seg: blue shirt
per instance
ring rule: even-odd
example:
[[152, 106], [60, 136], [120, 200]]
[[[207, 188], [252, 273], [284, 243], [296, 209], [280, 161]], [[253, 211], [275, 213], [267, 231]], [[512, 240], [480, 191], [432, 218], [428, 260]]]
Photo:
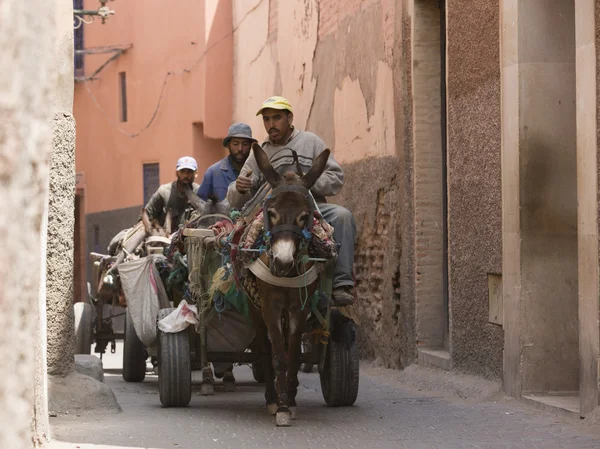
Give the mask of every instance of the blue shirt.
[[226, 197], [228, 186], [237, 179], [239, 172], [233, 166], [229, 156], [225, 158], [209, 167], [204, 175], [203, 180], [197, 193], [200, 198], [206, 201], [211, 197], [216, 197], [217, 201], [222, 201]]

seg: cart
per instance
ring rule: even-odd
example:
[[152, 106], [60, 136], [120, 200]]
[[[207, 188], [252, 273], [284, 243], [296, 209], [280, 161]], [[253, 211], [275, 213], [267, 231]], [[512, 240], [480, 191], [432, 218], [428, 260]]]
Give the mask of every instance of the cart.
[[[326, 268], [321, 276], [320, 301], [321, 306], [313, 309], [303, 336], [311, 341], [310, 350], [302, 353], [301, 363], [318, 366], [323, 396], [328, 406], [352, 406], [357, 398], [359, 383], [359, 358], [356, 337], [356, 325], [343, 309], [329, 307], [329, 296], [331, 292], [332, 266]], [[258, 382], [265, 382], [259, 360], [262, 354], [252, 351], [251, 344], [244, 350], [234, 352], [210, 351], [207, 344], [207, 328], [216, 313], [214, 308], [199, 310], [199, 324], [196, 331], [193, 325], [177, 333], [158, 332], [158, 364], [159, 396], [162, 405], [166, 407], [182, 407], [190, 404], [192, 388], [192, 371], [202, 371], [200, 393], [207, 396], [214, 393], [214, 383], [209, 363], [224, 362], [239, 364], [251, 364], [254, 377]], [[221, 256], [214, 248], [215, 238], [212, 230], [186, 228], [184, 232], [191, 284], [198, 290], [207, 292], [213, 272], [222, 264]], [[173, 308], [159, 310], [159, 321], [173, 312]]]
[[[142, 382], [145, 378], [147, 357], [156, 357], [156, 348], [147, 348], [136, 333], [131, 316], [127, 309], [125, 299], [120, 283], [120, 279], [117, 271], [111, 269], [119, 257], [92, 252], [89, 257], [92, 267], [92, 282], [87, 283], [88, 296], [85, 301], [74, 303], [75, 327], [75, 354], [91, 354], [91, 345], [95, 343], [94, 353], [99, 354], [101, 359], [109, 344], [112, 353], [116, 353], [116, 340], [123, 340], [123, 379], [128, 382]], [[170, 240], [165, 238], [157, 237], [148, 237], [144, 242], [143, 255], [163, 252], [161, 245], [167, 244]], [[113, 328], [114, 319], [123, 319], [123, 332], [118, 332]]]

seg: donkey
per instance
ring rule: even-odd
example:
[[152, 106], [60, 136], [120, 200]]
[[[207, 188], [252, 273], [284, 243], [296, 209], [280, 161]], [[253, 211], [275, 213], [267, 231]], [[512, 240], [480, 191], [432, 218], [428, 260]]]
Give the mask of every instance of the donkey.
[[[303, 307], [303, 300], [314, 295], [318, 280], [314, 278], [310, 284], [302, 287], [278, 286], [265, 281], [251, 267], [251, 271], [256, 275], [259, 295], [261, 299], [261, 309], [250, 307], [251, 315], [256, 331], [256, 345], [262, 349], [262, 363], [266, 386], [265, 397], [269, 413], [276, 416], [276, 425], [289, 426], [295, 414], [298, 380], [297, 375], [300, 364], [302, 332], [311, 307]], [[309, 190], [323, 173], [330, 153], [328, 148], [314, 159], [312, 166], [304, 176], [297, 165], [297, 173], [290, 172], [281, 175], [273, 168], [267, 155], [256, 142], [253, 150], [259, 169], [273, 190], [266, 200], [263, 209], [266, 230], [270, 231], [270, 249], [258, 259], [267, 266], [271, 275], [282, 279], [277, 284], [286, 284], [285, 280], [296, 281], [310, 270], [311, 266], [297, 263], [301, 250], [301, 239], [304, 230], [311, 230], [314, 208]]]
[[142, 222], [144, 226], [147, 236], [153, 236], [168, 237], [171, 233], [172, 218], [172, 214], [170, 208], [166, 215], [164, 224], [165, 225], [161, 226], [159, 220], [155, 218], [150, 219], [146, 209], [143, 209], [142, 214]]

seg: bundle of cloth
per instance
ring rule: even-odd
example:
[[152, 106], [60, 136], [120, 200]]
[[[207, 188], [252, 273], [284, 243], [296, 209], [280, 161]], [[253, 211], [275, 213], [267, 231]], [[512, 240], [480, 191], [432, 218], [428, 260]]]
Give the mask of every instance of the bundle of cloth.
[[[259, 309], [261, 305], [256, 278], [247, 268], [269, 249], [269, 234], [265, 231], [263, 210], [259, 209], [253, 219], [247, 219], [239, 218], [231, 231], [220, 239], [218, 246], [224, 249], [225, 265], [213, 275], [209, 294], [216, 307], [222, 307], [229, 305], [248, 317], [248, 306], [250, 302]], [[337, 256], [337, 246], [333, 238], [334, 228], [326, 222], [319, 213], [315, 211], [312, 230], [303, 232], [299, 256], [328, 260], [334, 260]], [[214, 226], [221, 229], [227, 224], [220, 222]]]

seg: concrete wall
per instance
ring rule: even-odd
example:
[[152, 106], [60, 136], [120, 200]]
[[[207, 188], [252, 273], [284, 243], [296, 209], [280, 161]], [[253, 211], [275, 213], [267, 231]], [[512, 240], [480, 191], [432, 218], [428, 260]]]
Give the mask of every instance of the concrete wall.
[[73, 263], [74, 239], [75, 160], [75, 122], [73, 116], [67, 112], [60, 111], [55, 113], [53, 120], [53, 131], [52, 150], [50, 156], [50, 173], [47, 242], [46, 308], [48, 327], [48, 343], [47, 352], [48, 374], [65, 376], [70, 373], [74, 366]]
[[573, 1], [562, 0], [549, 6], [541, 2], [503, 2], [503, 93], [502, 97], [504, 246], [503, 255], [504, 324], [506, 333], [504, 386], [510, 394], [518, 395], [523, 391], [575, 391], [579, 385], [579, 353], [577, 283], [577, 208], [575, 74], [575, 7]]
[[[582, 1], [575, 4], [577, 93], [577, 166], [578, 188], [578, 250], [579, 324], [580, 380], [579, 384], [580, 400], [580, 411], [582, 416], [589, 414], [600, 404], [600, 374], [598, 370], [600, 357], [600, 328], [599, 324], [600, 311], [598, 225], [599, 221], [598, 191], [600, 168], [598, 161], [598, 142], [600, 95], [598, 91], [600, 71], [598, 67], [598, 39], [597, 24], [600, 17], [600, 5], [592, 1]], [[589, 98], [596, 98], [596, 102], [590, 102]]]
[[48, 424], [45, 408], [44, 358], [43, 354], [44, 338], [38, 327], [45, 321], [39, 316], [44, 315], [43, 302], [39, 300], [40, 280], [43, 276], [43, 258], [40, 250], [48, 185], [48, 156], [51, 150], [52, 129], [51, 122], [57, 88], [57, 66], [66, 61], [56, 58], [55, 47], [69, 29], [72, 36], [72, 24], [65, 28], [63, 22], [57, 22], [54, 12], [69, 10], [64, 3], [58, 6], [44, 1], [33, 0], [27, 3], [9, 0], [4, 2], [0, 19], [4, 25], [0, 30], [0, 54], [4, 67], [12, 67], [0, 75], [0, 94], [3, 99], [0, 111], [3, 119], [0, 125], [0, 171], [0, 190], [9, 214], [3, 214], [0, 220], [0, 245], [11, 262], [4, 265], [0, 272], [0, 350], [3, 362], [0, 367], [0, 375], [3, 381], [0, 387], [0, 418], [3, 424], [0, 430], [0, 447], [27, 448], [44, 442], [47, 438]]
[[448, 237], [450, 316], [450, 341], [453, 366], [462, 371], [498, 378], [502, 375], [503, 330], [499, 325], [489, 323], [488, 274], [502, 274], [501, 158], [500, 61], [500, 7], [498, 1], [481, 2], [449, 0], [446, 5], [447, 25], [447, 141], [448, 163]]

